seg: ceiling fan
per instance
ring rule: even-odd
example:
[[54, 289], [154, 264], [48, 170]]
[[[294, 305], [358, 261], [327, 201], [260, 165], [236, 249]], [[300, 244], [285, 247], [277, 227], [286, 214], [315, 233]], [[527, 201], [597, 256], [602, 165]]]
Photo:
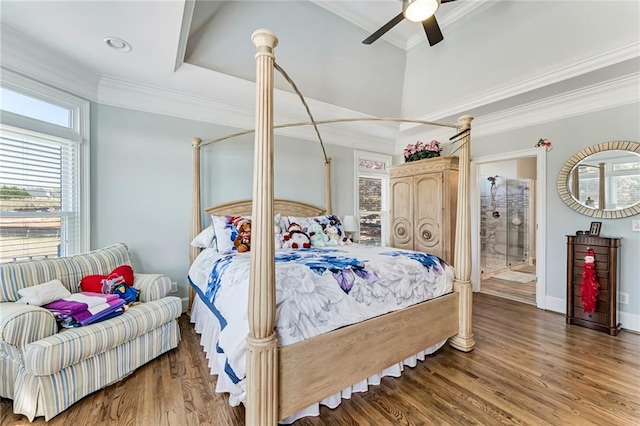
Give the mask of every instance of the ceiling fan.
[[366, 44], [371, 44], [399, 23], [405, 18], [413, 22], [422, 22], [423, 27], [430, 46], [433, 46], [443, 40], [444, 37], [436, 20], [435, 14], [441, 3], [448, 3], [456, 0], [401, 0], [403, 4], [402, 12], [393, 18], [361, 43]]

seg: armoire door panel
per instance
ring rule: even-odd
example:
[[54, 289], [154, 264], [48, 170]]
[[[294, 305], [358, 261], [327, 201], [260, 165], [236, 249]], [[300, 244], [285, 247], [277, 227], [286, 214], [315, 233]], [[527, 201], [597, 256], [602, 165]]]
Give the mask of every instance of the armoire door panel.
[[417, 222], [416, 227], [414, 230], [414, 234], [415, 250], [416, 250], [432, 254], [442, 257], [443, 255], [443, 250], [441, 237], [442, 235], [439, 222], [430, 218], [423, 218]]
[[413, 247], [413, 178], [411, 177], [394, 179], [391, 183], [390, 199], [391, 203], [391, 220], [390, 245], [394, 247], [412, 249]]

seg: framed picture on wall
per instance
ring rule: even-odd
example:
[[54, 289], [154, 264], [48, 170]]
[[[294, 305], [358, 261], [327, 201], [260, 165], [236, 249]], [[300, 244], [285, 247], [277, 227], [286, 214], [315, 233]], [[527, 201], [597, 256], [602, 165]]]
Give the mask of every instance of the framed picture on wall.
[[595, 236], [599, 236], [600, 234], [602, 222], [591, 222], [589, 234]]

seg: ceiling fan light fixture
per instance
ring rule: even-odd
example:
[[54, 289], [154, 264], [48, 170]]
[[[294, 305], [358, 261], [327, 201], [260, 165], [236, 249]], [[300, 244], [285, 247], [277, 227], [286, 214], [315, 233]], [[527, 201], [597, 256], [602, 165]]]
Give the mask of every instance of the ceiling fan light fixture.
[[422, 22], [435, 14], [440, 5], [440, 0], [403, 0], [403, 13], [405, 18], [413, 22]]

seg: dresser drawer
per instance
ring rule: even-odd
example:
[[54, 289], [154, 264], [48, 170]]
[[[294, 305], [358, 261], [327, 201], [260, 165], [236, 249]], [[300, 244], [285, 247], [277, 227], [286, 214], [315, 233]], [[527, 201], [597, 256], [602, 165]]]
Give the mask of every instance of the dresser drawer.
[[[609, 263], [604, 261], [604, 259], [600, 259], [596, 258], [595, 265], [595, 270], [598, 271], [605, 271], [605, 272], [609, 270]], [[574, 259], [574, 269], [578, 269], [580, 273], [581, 274], [582, 274], [584, 262], [584, 257], [578, 259]]]
[[[609, 292], [601, 290], [598, 295], [596, 308], [602, 307], [602, 312], [606, 312], [606, 307], [609, 300]], [[582, 307], [583, 303], [581, 297], [581, 292], [579, 287], [574, 287], [574, 307]]]
[[593, 249], [596, 260], [602, 255], [607, 255], [608, 257], [609, 251], [609, 247], [603, 246], [593, 246], [581, 244], [576, 244], [574, 250], [574, 255], [577, 259], [577, 257], [582, 257], [586, 256], [587, 250], [589, 248]]
[[[586, 313], [583, 311], [581, 305], [580, 307], [574, 306], [574, 313], [573, 317], [575, 318], [584, 320], [600, 324], [607, 324], [607, 316], [606, 312], [599, 312], [597, 311], [593, 313]], [[596, 304], [600, 306], [600, 303]]]
[[[599, 271], [595, 271], [597, 272], [596, 276], [596, 280], [598, 281], [601, 290], [609, 290], [609, 281], [608, 277], [604, 276], [597, 276], [603, 274], [598, 274]], [[577, 268], [574, 268], [574, 272], [572, 284], [578, 287], [582, 284], [582, 269], [578, 270]]]

